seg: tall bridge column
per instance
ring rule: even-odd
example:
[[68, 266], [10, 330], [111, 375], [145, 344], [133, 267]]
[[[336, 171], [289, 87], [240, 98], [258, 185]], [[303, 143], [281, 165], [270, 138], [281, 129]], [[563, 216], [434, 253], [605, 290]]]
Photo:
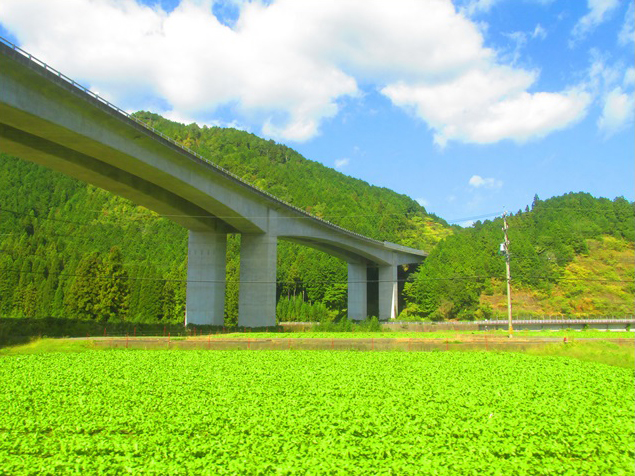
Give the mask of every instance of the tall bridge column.
[[348, 319], [353, 320], [364, 320], [367, 316], [367, 264], [348, 263]]
[[213, 325], [222, 326], [224, 322], [224, 313], [226, 270], [226, 233], [190, 231], [188, 239], [188, 260], [186, 302], [186, 324]]
[[255, 327], [276, 326], [276, 284], [277, 236], [269, 234], [257, 235], [241, 234], [240, 266], [240, 280], [238, 322], [238, 326]]
[[379, 284], [378, 288], [379, 312], [379, 320], [395, 319], [398, 313], [398, 267], [394, 265], [392, 266], [379, 266]]

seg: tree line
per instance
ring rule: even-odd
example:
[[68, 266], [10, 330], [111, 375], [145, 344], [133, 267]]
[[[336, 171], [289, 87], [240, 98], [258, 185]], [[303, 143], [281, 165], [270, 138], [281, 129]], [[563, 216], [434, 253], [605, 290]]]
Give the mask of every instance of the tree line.
[[[513, 284], [515, 288], [538, 291], [548, 298], [562, 283], [568, 266], [576, 257], [589, 255], [588, 242], [607, 236], [624, 243], [625, 248], [632, 250], [635, 239], [634, 205], [621, 197], [612, 200], [594, 197], [587, 193], [570, 193], [543, 201], [536, 195], [531, 206], [508, 217]], [[488, 318], [493, 316], [492, 308], [482, 300], [483, 294], [490, 294], [503, 287], [506, 279], [504, 259], [499, 253], [500, 244], [503, 240], [502, 217], [490, 221], [478, 222], [446, 238], [433, 249], [423, 265], [406, 286], [408, 304], [407, 313], [434, 320]], [[632, 272], [622, 279], [613, 275], [607, 276], [604, 292], [615, 294], [622, 303], [630, 301], [632, 314]], [[573, 311], [562, 304], [558, 313], [569, 314]], [[588, 280], [602, 281], [603, 276], [589, 275]], [[612, 282], [625, 281], [617, 286]]]

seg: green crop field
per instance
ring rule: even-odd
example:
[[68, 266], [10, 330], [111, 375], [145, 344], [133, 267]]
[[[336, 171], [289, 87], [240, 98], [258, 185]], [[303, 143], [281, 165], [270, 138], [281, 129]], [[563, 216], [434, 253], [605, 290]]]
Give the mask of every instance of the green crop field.
[[633, 445], [634, 370], [560, 357], [539, 357], [514, 353], [266, 351], [203, 351], [89, 350], [75, 353], [58, 352], [0, 357], [0, 474], [136, 474], [424, 474], [632, 474], [634, 462]]

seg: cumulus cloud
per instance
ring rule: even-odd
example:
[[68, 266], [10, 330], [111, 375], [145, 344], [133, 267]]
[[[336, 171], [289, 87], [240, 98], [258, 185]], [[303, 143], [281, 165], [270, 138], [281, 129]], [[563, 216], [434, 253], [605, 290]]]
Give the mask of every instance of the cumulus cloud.
[[469, 180], [469, 185], [474, 188], [498, 189], [503, 186], [503, 182], [500, 180], [492, 178], [484, 178], [478, 175], [473, 175]]
[[414, 84], [400, 83], [388, 86], [383, 91], [395, 104], [411, 108], [419, 116], [425, 119], [435, 131], [435, 142], [442, 147], [451, 139], [477, 143], [491, 143], [506, 139], [512, 139], [521, 142], [538, 137], [542, 137], [553, 131], [569, 126], [584, 116], [591, 99], [590, 95], [582, 90], [573, 89], [562, 93], [530, 93], [526, 91], [535, 80], [534, 73], [502, 67], [493, 67], [489, 69], [469, 71], [452, 81], [438, 84]]
[[321, 121], [337, 114], [337, 98], [358, 93], [356, 81], [333, 64], [305, 53], [300, 46], [310, 39], [294, 16], [294, 8], [284, 2], [267, 7], [257, 3], [246, 3], [234, 28], [224, 25], [212, 14], [212, 0], [184, 0], [168, 14], [158, 6], [149, 7], [130, 0], [114, 0], [107, 2], [91, 2], [84, 0], [4, 0], [0, 5], [0, 20], [16, 34], [24, 48], [75, 78], [82, 79], [94, 88], [107, 93], [114, 100], [140, 107], [157, 97], [165, 99], [167, 110], [178, 111], [179, 116], [194, 117], [227, 104], [239, 114], [263, 125], [264, 134], [302, 141], [316, 135]]
[[[253, 124], [267, 136], [300, 142], [317, 136], [324, 121], [337, 115], [344, 99], [362, 97], [366, 88], [375, 88], [400, 107], [411, 111], [430, 126], [439, 145], [452, 141], [487, 143], [508, 139], [526, 141], [568, 126], [585, 115], [589, 97], [582, 91], [574, 89], [557, 92], [530, 92], [539, 74], [501, 63], [497, 52], [485, 46], [480, 27], [456, 9], [450, 0], [401, 0], [398, 5], [382, 0], [277, 0], [270, 2], [230, 0], [236, 14], [229, 23], [213, 15], [220, 0], [183, 0], [171, 11], [130, 0], [91, 1], [87, 0], [1, 0], [0, 22], [17, 37], [22, 47], [72, 77], [85, 82], [125, 109], [149, 108], [171, 116], [208, 120], [218, 110], [228, 111], [242, 124]], [[481, 0], [469, 3], [475, 10], [487, 11], [496, 1]]]
[[587, 14], [580, 18], [572, 30], [573, 42], [578, 41], [582, 39], [599, 25], [607, 19], [610, 15], [620, 4], [619, 0], [588, 0], [587, 5], [589, 10]]

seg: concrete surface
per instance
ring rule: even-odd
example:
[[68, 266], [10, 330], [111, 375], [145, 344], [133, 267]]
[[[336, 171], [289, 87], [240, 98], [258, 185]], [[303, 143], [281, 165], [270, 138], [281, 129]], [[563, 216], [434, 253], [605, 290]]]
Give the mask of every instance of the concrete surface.
[[[388, 318], [396, 316], [397, 265], [421, 263], [427, 254], [422, 251], [375, 240], [349, 231], [308, 214], [246, 183], [224, 170], [152, 131], [121, 111], [76, 86], [57, 72], [40, 64], [0, 41], [0, 151], [40, 164], [105, 189], [161, 214], [190, 230], [190, 266], [187, 291], [187, 321], [200, 324], [219, 324], [221, 304], [220, 291], [224, 286], [224, 239], [219, 236], [228, 233], [243, 233], [243, 241], [239, 306], [239, 325], [252, 326], [274, 325], [275, 317], [276, 240], [280, 238], [316, 248], [349, 262], [349, 305], [351, 319], [366, 318], [366, 266], [379, 266], [381, 271], [379, 299], [380, 317]], [[351, 265], [355, 270], [351, 279]]]

